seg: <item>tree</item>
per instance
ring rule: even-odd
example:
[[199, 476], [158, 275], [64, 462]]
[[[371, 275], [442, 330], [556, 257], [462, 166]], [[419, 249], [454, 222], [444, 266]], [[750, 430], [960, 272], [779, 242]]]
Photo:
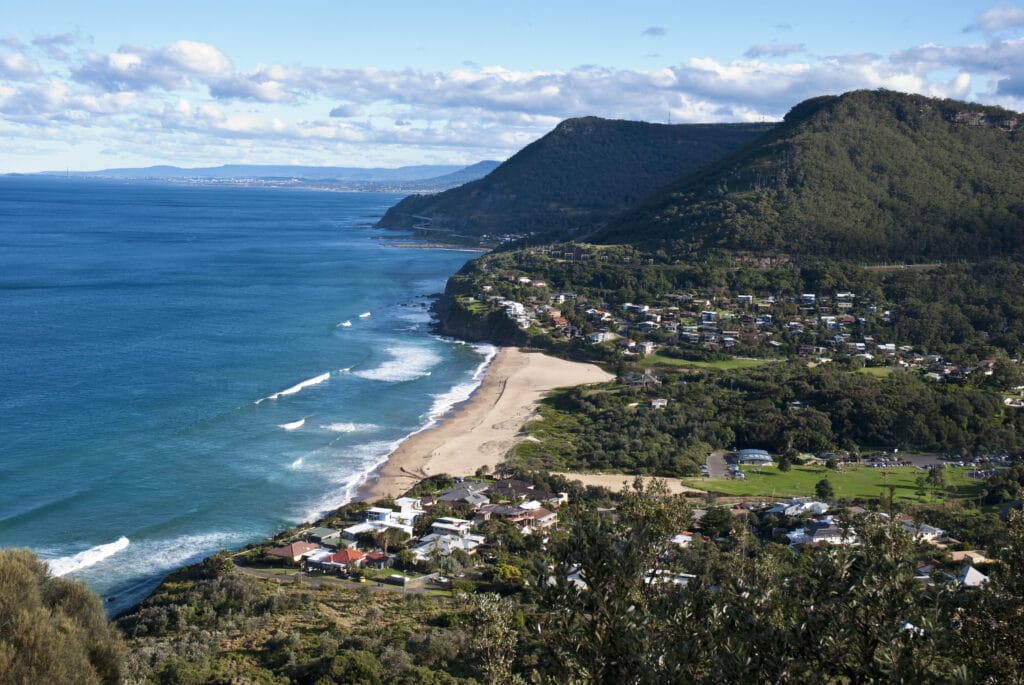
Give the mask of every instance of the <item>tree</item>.
[[[654, 674], [661, 651], [653, 645], [654, 630], [649, 621], [653, 606], [661, 600], [646, 578], [668, 568], [668, 555], [674, 547], [670, 539], [689, 522], [690, 508], [680, 496], [668, 496], [664, 483], [655, 480], [647, 489], [639, 480], [625, 493], [614, 520], [590, 508], [575, 508], [567, 518], [570, 522], [566, 536], [555, 545], [553, 573], [543, 564], [538, 570], [537, 584], [544, 613], [538, 630], [553, 682], [635, 683], [639, 674]], [[587, 586], [583, 589], [572, 579], [578, 576]]]
[[707, 535], [714, 537], [720, 537], [729, 535], [733, 528], [733, 516], [728, 507], [716, 506], [708, 509], [700, 521], [699, 526], [700, 530]]
[[936, 496], [947, 487], [947, 480], [945, 470], [943, 466], [937, 466], [930, 469], [929, 470], [925, 480], [928, 485], [930, 485], [933, 491], [933, 496]]
[[828, 501], [834, 498], [834, 490], [832, 484], [827, 478], [823, 478], [816, 483], [815, 488], [815, 495], [821, 500]]

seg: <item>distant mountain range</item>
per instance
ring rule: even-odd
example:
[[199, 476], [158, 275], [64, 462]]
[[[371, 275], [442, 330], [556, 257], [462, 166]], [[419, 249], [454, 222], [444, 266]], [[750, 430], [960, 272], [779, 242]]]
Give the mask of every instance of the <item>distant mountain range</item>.
[[378, 225], [391, 228], [421, 227], [468, 235], [537, 232], [547, 235], [593, 230], [625, 210], [635, 206], [663, 186], [739, 150], [773, 128], [772, 124], [665, 125], [587, 117], [566, 120], [546, 135], [523, 149], [482, 179], [437, 195], [408, 197], [386, 213]]
[[185, 182], [232, 183], [249, 183], [265, 185], [315, 186], [343, 189], [372, 190], [393, 190], [401, 192], [436, 192], [481, 178], [499, 166], [500, 162], [487, 160], [469, 166], [451, 165], [422, 165], [393, 168], [329, 167], [286, 165], [225, 165], [213, 167], [187, 168], [172, 166], [155, 166], [139, 168], [115, 168], [96, 171], [51, 171], [44, 174], [77, 177], [146, 180], [169, 180]]
[[760, 253], [783, 253], [866, 260], [954, 259], [1023, 253], [1024, 237], [1024, 115], [999, 108], [885, 91], [855, 91], [839, 96], [816, 97], [794, 107], [781, 124], [737, 156], [705, 168], [656, 193], [639, 208], [620, 217], [591, 237], [594, 241], [665, 247], [676, 253], [722, 248]]

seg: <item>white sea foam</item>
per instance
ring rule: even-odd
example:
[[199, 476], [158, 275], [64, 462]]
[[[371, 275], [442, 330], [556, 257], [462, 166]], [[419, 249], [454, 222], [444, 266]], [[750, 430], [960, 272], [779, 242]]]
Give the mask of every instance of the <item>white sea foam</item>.
[[123, 536], [113, 542], [99, 545], [70, 556], [57, 558], [49, 561], [50, 572], [55, 576], [61, 576], [90, 567], [108, 558], [129, 547], [130, 540]]
[[[339, 471], [336, 464], [331, 464], [325, 474], [335, 486], [309, 509], [298, 514], [302, 521], [311, 521], [353, 500], [359, 488], [373, 472], [385, 462], [389, 456], [408, 436], [392, 441], [374, 441], [356, 446], [345, 453], [346, 458], [354, 458], [358, 469], [354, 474], [346, 468], [342, 477], [338, 478]], [[412, 435], [422, 429], [418, 429], [408, 435]]]
[[345, 422], [336, 422], [322, 426], [322, 428], [333, 432], [342, 433], [348, 433], [370, 431], [377, 429], [378, 425], [372, 424]]
[[435, 352], [426, 348], [406, 346], [407, 347], [390, 347], [385, 350], [391, 358], [375, 368], [356, 372], [352, 374], [364, 379], [388, 382], [399, 382], [410, 381], [420, 377], [430, 375], [430, 369], [440, 361], [439, 355]]
[[351, 367], [345, 367], [347, 368], [342, 368], [338, 370], [338, 373], [345, 374], [349, 373], [351, 371]]
[[279, 427], [287, 431], [293, 431], [298, 429], [302, 427], [305, 423], [306, 419], [305, 418], [289, 423], [280, 424]]
[[455, 386], [445, 393], [432, 395], [434, 400], [430, 412], [430, 419], [434, 421], [442, 417], [457, 405], [469, 399], [480, 385], [488, 366], [496, 354], [497, 348], [491, 345], [474, 345], [474, 349], [485, 357], [476, 368], [470, 380]]
[[273, 394], [256, 401], [256, 405], [266, 400], [275, 400], [282, 396], [295, 394], [307, 387], [319, 384], [328, 381], [330, 377], [330, 373], [328, 372], [303, 381], [282, 391]]
[[347, 320], [345, 321], [340, 323], [335, 327], [351, 327], [352, 325], [351, 321]]
[[300, 457], [294, 461], [288, 467], [293, 470], [297, 470], [302, 467], [303, 463], [303, 458]]
[[359, 314], [359, 318], [367, 318], [371, 316], [371, 312], [366, 312]]

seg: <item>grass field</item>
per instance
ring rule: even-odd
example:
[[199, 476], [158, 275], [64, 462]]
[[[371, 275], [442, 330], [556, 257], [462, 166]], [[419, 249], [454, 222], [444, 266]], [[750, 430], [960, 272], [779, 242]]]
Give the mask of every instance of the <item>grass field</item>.
[[890, 375], [893, 371], [893, 367], [862, 367], [856, 371], [859, 373], [875, 377], [885, 377]]
[[949, 467], [945, 468], [949, 489], [935, 497], [929, 487], [922, 492], [916, 479], [927, 472], [911, 467], [874, 468], [848, 465], [841, 471], [834, 471], [818, 466], [795, 466], [788, 472], [781, 472], [775, 467], [743, 467], [747, 480], [684, 478], [686, 485], [722, 495], [756, 497], [814, 496], [817, 482], [826, 477], [832, 485], [836, 498], [877, 498], [882, 495], [888, 497], [889, 486], [895, 486], [894, 498], [919, 502], [953, 498], [975, 499], [982, 484], [966, 476], [968, 469]]
[[756, 367], [770, 362], [772, 360], [752, 359], [731, 359], [711, 362], [686, 360], [663, 356], [656, 352], [640, 360], [639, 364], [644, 367], [668, 366], [726, 370]]

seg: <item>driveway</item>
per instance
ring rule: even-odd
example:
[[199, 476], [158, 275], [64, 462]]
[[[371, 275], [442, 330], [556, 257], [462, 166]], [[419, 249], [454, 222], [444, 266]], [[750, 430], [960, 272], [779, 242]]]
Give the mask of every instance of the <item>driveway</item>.
[[710, 478], [727, 478], [727, 462], [724, 456], [730, 453], [726, 450], [716, 450], [708, 456], [706, 464], [708, 468], [707, 475]]

